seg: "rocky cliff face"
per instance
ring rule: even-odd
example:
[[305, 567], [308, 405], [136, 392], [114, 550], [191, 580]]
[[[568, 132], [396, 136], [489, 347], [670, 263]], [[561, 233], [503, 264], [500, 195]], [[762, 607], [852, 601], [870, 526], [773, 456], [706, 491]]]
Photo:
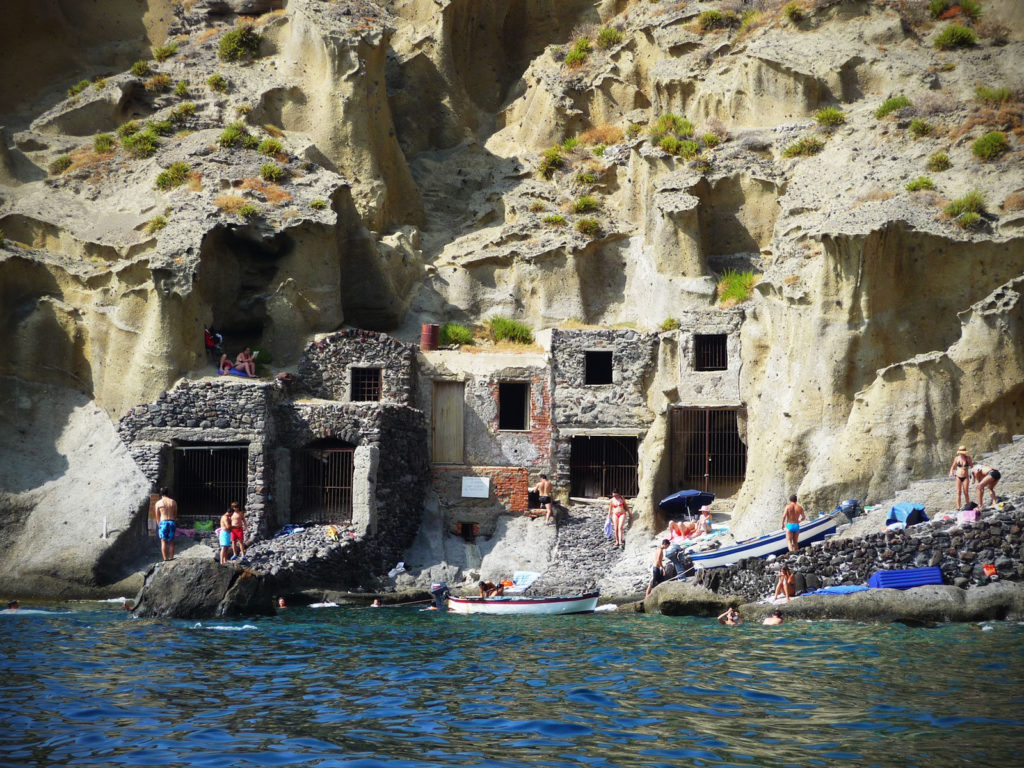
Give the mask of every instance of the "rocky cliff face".
[[[201, 329], [215, 324], [233, 347], [257, 343], [284, 366], [293, 363], [311, 335], [347, 324], [414, 338], [422, 322], [476, 322], [498, 310], [539, 327], [626, 323], [651, 331], [667, 319], [715, 306], [715, 278], [728, 266], [764, 273], [744, 311], [740, 397], [747, 407], [748, 470], [733, 522], [742, 534], [774, 525], [783, 498], [794, 491], [823, 508], [840, 495], [879, 496], [945, 467], [959, 441], [985, 451], [1024, 427], [1024, 307], [1020, 299], [1024, 248], [1024, 26], [1013, 0], [984, 0], [980, 18], [933, 19], [924, 0], [835, 0], [696, 2], [594, 0], [201, 0], [75, 3], [14, 3], [5, 23], [0, 106], [0, 314], [5, 334], [0, 370], [15, 392], [45, 385], [78, 394], [115, 418], [202, 368]], [[945, 208], [974, 190], [985, 202], [978, 214]], [[2, 491], [9, 508], [32, 509], [17, 482]], [[52, 429], [25, 437], [30, 450], [53, 452]], [[953, 26], [966, 28], [963, 47], [940, 47]], [[671, 381], [650, 401], [672, 404]], [[225, 35], [249, 29], [233, 47]]]

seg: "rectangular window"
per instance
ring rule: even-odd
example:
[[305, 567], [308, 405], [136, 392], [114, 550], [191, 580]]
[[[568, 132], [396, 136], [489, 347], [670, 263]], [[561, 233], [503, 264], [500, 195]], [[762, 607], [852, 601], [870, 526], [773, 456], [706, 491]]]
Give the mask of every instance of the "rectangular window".
[[380, 401], [382, 392], [381, 368], [351, 368], [351, 401]]
[[613, 353], [609, 351], [585, 351], [585, 373], [584, 384], [589, 385], [611, 384], [613, 380]]
[[498, 430], [515, 430], [521, 431], [529, 429], [529, 384], [522, 382], [501, 382], [498, 386]]
[[727, 370], [727, 334], [694, 334], [694, 368], [698, 371], [710, 371]]

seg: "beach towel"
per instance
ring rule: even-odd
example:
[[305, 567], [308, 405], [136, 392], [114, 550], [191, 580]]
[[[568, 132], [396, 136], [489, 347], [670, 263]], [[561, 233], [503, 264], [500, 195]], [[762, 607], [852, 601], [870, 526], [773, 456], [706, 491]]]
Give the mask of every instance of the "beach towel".
[[521, 571], [517, 571], [513, 573], [512, 586], [506, 586], [504, 590], [504, 594], [516, 594], [524, 592], [530, 586], [542, 575], [537, 572]]

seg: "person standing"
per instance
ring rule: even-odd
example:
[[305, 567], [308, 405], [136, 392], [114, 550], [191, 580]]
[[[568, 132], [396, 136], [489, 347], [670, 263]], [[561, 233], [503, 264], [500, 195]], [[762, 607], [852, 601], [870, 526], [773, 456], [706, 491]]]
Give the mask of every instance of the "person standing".
[[242, 511], [238, 502], [231, 502], [231, 515], [230, 519], [231, 525], [231, 546], [234, 557], [244, 558], [245, 554], [244, 534], [245, 522], [244, 512]]
[[654, 588], [660, 583], [665, 580], [664, 559], [665, 553], [671, 542], [669, 539], [663, 539], [656, 551], [651, 570], [651, 580], [646, 591], [645, 597], [649, 596]]
[[613, 489], [609, 507], [608, 518], [612, 523], [616, 548], [624, 549], [624, 534], [626, 526], [631, 520], [631, 513], [628, 504], [617, 490]]
[[[955, 478], [955, 489], [956, 509], [960, 509], [962, 505], [970, 502], [969, 486], [970, 482], [970, 469], [973, 464], [965, 445], [960, 445], [949, 471], [949, 478]], [[961, 502], [961, 495], [964, 501]]]
[[995, 494], [994, 489], [1001, 477], [1000, 471], [990, 466], [979, 464], [974, 464], [971, 470], [978, 494], [978, 501], [979, 509], [984, 506], [985, 491], [987, 488], [991, 496], [993, 506], [998, 502]]
[[176, 528], [178, 506], [175, 500], [171, 498], [169, 490], [165, 487], [159, 489], [160, 498], [156, 503], [156, 509], [158, 520], [158, 537], [160, 541], [162, 560], [169, 561], [174, 559]]
[[804, 509], [797, 501], [797, 496], [794, 494], [789, 497], [789, 502], [786, 506], [782, 518], [782, 523], [786, 531], [786, 538], [789, 551], [793, 552], [797, 551], [799, 546], [798, 542], [800, 522], [807, 519]]
[[538, 501], [540, 505], [546, 509], [546, 517], [545, 515], [546, 524], [551, 524], [553, 517], [553, 498], [552, 500], [553, 487], [551, 482], [545, 474], [541, 474], [535, 490], [538, 495]]
[[233, 548], [231, 536], [232, 523], [231, 522], [231, 516], [233, 509], [237, 502], [233, 502], [231, 507], [220, 517], [220, 528], [218, 534], [218, 541], [220, 548], [220, 564], [228, 563], [229, 553]]

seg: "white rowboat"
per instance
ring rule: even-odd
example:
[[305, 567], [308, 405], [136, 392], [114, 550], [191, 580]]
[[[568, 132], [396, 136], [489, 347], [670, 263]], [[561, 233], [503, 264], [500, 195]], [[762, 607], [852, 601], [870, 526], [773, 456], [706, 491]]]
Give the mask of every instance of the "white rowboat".
[[[727, 566], [747, 558], [763, 558], [784, 553], [788, 550], [784, 528], [759, 537], [745, 540], [730, 546], [707, 552], [688, 553], [693, 565], [700, 568], [714, 568]], [[837, 527], [839, 513], [835, 512], [801, 524], [798, 536], [798, 543], [803, 546], [824, 539], [827, 534], [834, 533]]]
[[595, 592], [572, 595], [526, 597], [517, 595], [482, 598], [478, 597], [460, 597], [448, 596], [448, 606], [450, 611], [461, 614], [518, 615], [551, 615], [585, 613], [594, 612], [600, 592]]

